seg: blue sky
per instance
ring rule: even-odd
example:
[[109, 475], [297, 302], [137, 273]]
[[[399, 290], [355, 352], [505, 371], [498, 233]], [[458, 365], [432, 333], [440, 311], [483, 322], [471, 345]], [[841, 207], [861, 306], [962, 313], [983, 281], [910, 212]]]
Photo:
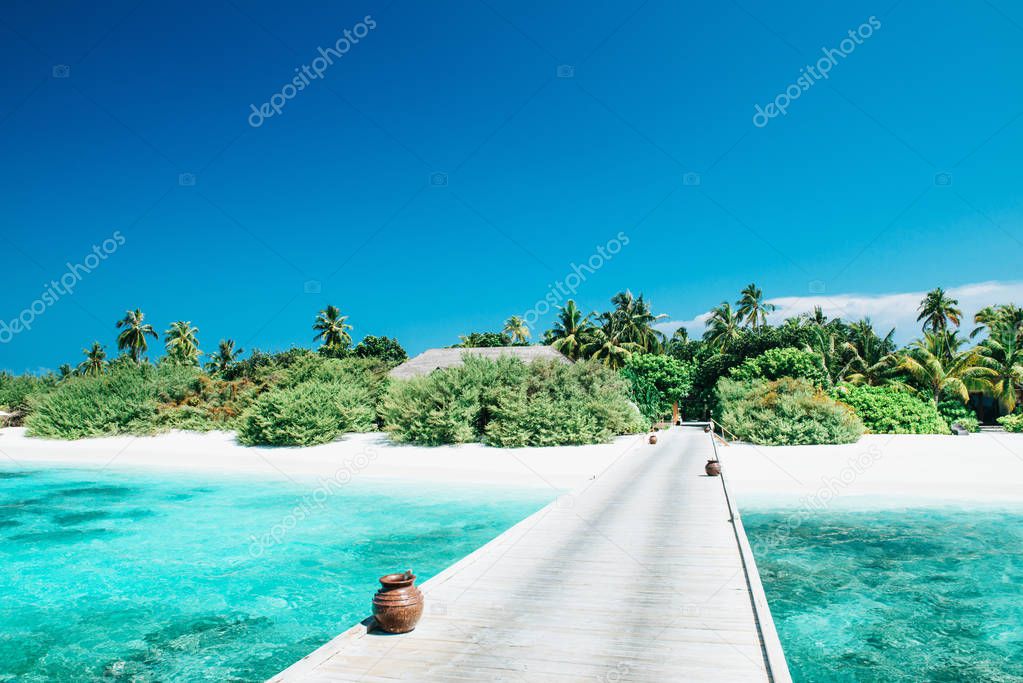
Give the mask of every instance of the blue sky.
[[[57, 367], [96, 339], [114, 349], [115, 322], [127, 308], [141, 307], [160, 331], [179, 318], [196, 323], [205, 348], [228, 336], [248, 349], [310, 345], [314, 313], [329, 302], [351, 315], [355, 336], [394, 335], [411, 351], [452, 343], [468, 331], [499, 328], [505, 317], [528, 312], [581, 263], [623, 232], [629, 242], [577, 286], [574, 296], [587, 310], [601, 307], [620, 288], [644, 293], [674, 321], [690, 321], [752, 280], [770, 296], [911, 321], [905, 293], [986, 283], [983, 295], [1007, 301], [1019, 289], [1023, 93], [1019, 85], [1023, 10], [1007, 2], [774, 3], [768, 2], [529, 2], [161, 3], [145, 0], [95, 8], [76, 3], [9, 2], [0, 21], [0, 184], [3, 194], [0, 366], [17, 371]], [[755, 126], [752, 116], [874, 16], [877, 25], [765, 126]], [[248, 119], [327, 48], [336, 46], [347, 30], [362, 36], [257, 128]], [[90, 271], [76, 270], [73, 293], [37, 300], [97, 246]], [[31, 327], [5, 336], [3, 326], [20, 317]], [[117, 232], [124, 240], [109, 253], [101, 246]]]

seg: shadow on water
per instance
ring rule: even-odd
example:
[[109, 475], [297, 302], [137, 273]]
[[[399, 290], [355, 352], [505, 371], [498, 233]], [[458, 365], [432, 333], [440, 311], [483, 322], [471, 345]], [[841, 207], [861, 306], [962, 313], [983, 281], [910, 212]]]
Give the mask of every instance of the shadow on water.
[[63, 526], [71, 526], [109, 517], [110, 513], [100, 510], [68, 513], [60, 513], [53, 515], [54, 522]]
[[61, 498], [94, 497], [113, 499], [122, 499], [132, 495], [140, 493], [140, 489], [125, 486], [115, 485], [86, 485], [59, 489], [47, 495], [50, 498]]
[[27, 543], [73, 543], [120, 535], [113, 530], [100, 528], [94, 529], [65, 529], [17, 534], [9, 536], [7, 540], [12, 542]]

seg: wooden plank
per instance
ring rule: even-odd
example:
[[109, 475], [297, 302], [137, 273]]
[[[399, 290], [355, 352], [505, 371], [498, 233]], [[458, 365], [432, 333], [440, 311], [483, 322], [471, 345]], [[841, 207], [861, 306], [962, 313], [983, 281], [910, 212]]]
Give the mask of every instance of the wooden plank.
[[[584, 679], [644, 681], [682, 680], [755, 681], [787, 680], [787, 670], [773, 678], [767, 655], [780, 653], [780, 644], [767, 643], [758, 616], [762, 593], [757, 575], [750, 581], [750, 557], [743, 556], [745, 533], [738, 534], [722, 479], [703, 476], [703, 464], [714, 455], [712, 439], [699, 428], [683, 427], [661, 432], [656, 447], [638, 437], [618, 461], [585, 486], [562, 497], [423, 584], [427, 610], [416, 631], [398, 637], [368, 632], [365, 623], [344, 633], [271, 679], [275, 683], [299, 681], [568, 681]], [[767, 636], [777, 639], [771, 623]]]

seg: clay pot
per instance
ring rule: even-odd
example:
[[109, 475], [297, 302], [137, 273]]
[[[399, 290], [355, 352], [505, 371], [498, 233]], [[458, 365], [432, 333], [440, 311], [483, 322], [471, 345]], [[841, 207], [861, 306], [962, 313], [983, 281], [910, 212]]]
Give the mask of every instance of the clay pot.
[[649, 443], [652, 445], [657, 443], [657, 435], [655, 434], [650, 434], [649, 439]]
[[424, 606], [424, 598], [422, 593], [414, 584], [416, 577], [410, 570], [403, 573], [386, 575], [379, 578], [382, 588], [377, 591], [372, 601], [373, 615], [379, 627], [384, 631], [390, 633], [407, 633], [414, 629], [422, 615]]
[[721, 472], [721, 467], [719, 461], [715, 460], [708, 460], [705, 466], [705, 471], [708, 476], [719, 476]]

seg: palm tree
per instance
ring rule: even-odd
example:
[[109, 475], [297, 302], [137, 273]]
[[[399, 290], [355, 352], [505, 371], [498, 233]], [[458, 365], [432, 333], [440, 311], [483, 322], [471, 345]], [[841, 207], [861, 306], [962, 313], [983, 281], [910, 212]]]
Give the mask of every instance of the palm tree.
[[208, 371], [212, 373], [222, 374], [234, 363], [243, 352], [242, 348], [235, 349], [235, 342], [230, 339], [225, 340], [220, 340], [218, 351], [212, 354], [207, 354], [210, 359], [206, 366]]
[[94, 377], [99, 376], [107, 365], [105, 347], [98, 342], [94, 342], [89, 349], [81, 349], [86, 358], [86, 360], [79, 364], [77, 369], [80, 374]]
[[1002, 326], [997, 326], [978, 348], [980, 356], [979, 362], [993, 373], [989, 379], [989, 391], [998, 401], [1004, 411], [1009, 414], [1016, 408], [1019, 390], [1023, 385], [1023, 345], [1015, 329]]
[[950, 350], [945, 334], [925, 333], [923, 339], [914, 342], [912, 349], [902, 357], [898, 367], [909, 374], [919, 387], [929, 390], [934, 405], [937, 406], [943, 392], [949, 391], [960, 397], [965, 404], [969, 399], [969, 390], [989, 386], [990, 381], [997, 373], [980, 362], [980, 354], [974, 349], [966, 351]]
[[117, 328], [124, 328], [117, 338], [117, 345], [119, 350], [128, 352], [133, 361], [139, 363], [142, 355], [148, 350], [147, 336], [151, 336], [158, 340], [158, 335], [150, 324], [144, 322], [144, 315], [139, 308], [133, 311], [129, 310], [123, 319], [117, 322]]
[[878, 337], [867, 317], [858, 322], [851, 324], [849, 338], [843, 345], [848, 354], [848, 367], [851, 372], [844, 379], [855, 384], [879, 385], [886, 382], [890, 373], [897, 363], [894, 338], [895, 328], [891, 329], [884, 338]]
[[190, 321], [175, 321], [165, 333], [165, 345], [169, 358], [175, 362], [187, 365], [198, 365], [201, 354], [197, 337], [198, 328], [193, 327]]
[[650, 306], [645, 300], [642, 294], [635, 298], [630, 290], [617, 293], [611, 300], [615, 308], [598, 316], [607, 339], [615, 339], [622, 343], [635, 344], [641, 352], [661, 352], [666, 336], [652, 327], [655, 322], [667, 316], [652, 314]]
[[775, 305], [764, 302], [764, 296], [762, 290], [753, 283], [749, 283], [741, 292], [740, 298], [737, 302], [737, 316], [746, 326], [750, 326], [754, 329], [767, 324], [767, 314], [777, 309]]
[[620, 334], [610, 332], [604, 327], [593, 328], [589, 341], [583, 349], [583, 353], [588, 357], [596, 360], [613, 369], [621, 369], [632, 354], [644, 352], [644, 348], [637, 342], [623, 340]]
[[514, 342], [523, 344], [527, 343], [531, 333], [528, 327], [520, 316], [512, 315], [505, 323], [503, 331], [511, 336]]
[[348, 316], [344, 316], [336, 306], [328, 305], [324, 310], [320, 311], [312, 328], [318, 333], [314, 337], [314, 341], [320, 340], [324, 348], [328, 347], [340, 349], [347, 349], [351, 344], [351, 338], [347, 331], [352, 329], [352, 326], [346, 323]]
[[993, 330], [1001, 326], [1009, 327], [1017, 330], [1018, 335], [1023, 328], [1023, 309], [1012, 304], [1006, 305], [988, 306], [978, 311], [974, 316], [974, 321], [977, 326], [970, 334], [971, 339], [975, 337], [986, 330]]
[[927, 293], [918, 308], [918, 322], [923, 321], [923, 328], [926, 332], [928, 327], [933, 332], [945, 331], [951, 326], [958, 327], [961, 321], [962, 313], [958, 306], [958, 301], [946, 295], [945, 291], [939, 287]]
[[845, 345], [844, 336], [836, 328], [833, 321], [823, 326], [812, 325], [810, 329], [811, 335], [811, 341], [804, 346], [804, 350], [814, 354], [820, 359], [828, 375], [828, 380], [831, 385], [835, 385], [849, 377], [854, 360]]
[[739, 336], [740, 318], [733, 310], [730, 303], [725, 301], [710, 311], [710, 316], [706, 322], [706, 329], [703, 335], [703, 339], [712, 349], [722, 352]]
[[819, 327], [823, 327], [829, 324], [829, 319], [823, 312], [822, 306], [814, 306], [812, 313], [807, 315], [807, 321], [811, 324]]
[[583, 315], [574, 301], [569, 299], [564, 307], [559, 307], [558, 319], [555, 323], [553, 329], [548, 332], [546, 337], [552, 347], [572, 360], [577, 360], [581, 355], [585, 346], [592, 342], [593, 325], [590, 321], [591, 315]]

